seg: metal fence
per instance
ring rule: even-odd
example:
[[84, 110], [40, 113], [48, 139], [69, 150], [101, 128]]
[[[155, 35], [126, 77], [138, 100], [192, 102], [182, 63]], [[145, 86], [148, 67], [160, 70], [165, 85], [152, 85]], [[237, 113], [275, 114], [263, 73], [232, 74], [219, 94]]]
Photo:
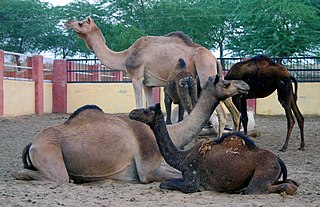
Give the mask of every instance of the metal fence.
[[68, 59], [67, 62], [67, 79], [68, 83], [80, 83], [78, 82], [87, 83], [104, 83], [125, 82], [131, 82], [131, 78], [125, 71], [115, 70], [111, 70], [106, 67], [100, 63], [101, 62], [97, 59]]
[[[32, 81], [33, 77], [33, 73], [32, 58], [34, 56], [24, 54], [5, 51], [4, 52], [4, 78], [6, 79], [21, 80]], [[48, 57], [43, 57], [44, 71], [44, 80], [47, 81], [52, 81], [53, 73], [53, 60], [55, 59]]]
[[[67, 59], [67, 71], [68, 83], [77, 83], [81, 82], [86, 83], [96, 83], [100, 82], [102, 83], [125, 82], [131, 82], [131, 77], [124, 71], [115, 70], [111, 70], [102, 65], [98, 59]], [[320, 82], [320, 57], [290, 57], [286, 58], [272, 58], [275, 62], [279, 62], [287, 68], [292, 76], [293, 76], [300, 82]], [[223, 71], [228, 71], [232, 65], [243, 60], [243, 58], [219, 58], [223, 67]]]

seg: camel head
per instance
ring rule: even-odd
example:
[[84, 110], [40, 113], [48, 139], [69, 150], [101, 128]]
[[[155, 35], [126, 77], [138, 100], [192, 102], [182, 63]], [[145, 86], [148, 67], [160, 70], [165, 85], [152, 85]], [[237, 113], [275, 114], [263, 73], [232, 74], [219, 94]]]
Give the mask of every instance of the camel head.
[[129, 118], [135, 120], [145, 123], [149, 125], [154, 125], [158, 117], [162, 117], [163, 119], [163, 115], [161, 110], [160, 103], [157, 103], [156, 105], [145, 108], [136, 109], [132, 110], [129, 114]]
[[218, 75], [215, 77], [209, 77], [203, 90], [206, 90], [207, 88], [212, 89], [209, 91], [212, 91], [214, 97], [221, 101], [229, 97], [231, 97], [238, 94], [244, 94], [244, 95], [248, 94], [248, 92], [250, 88], [248, 84], [241, 80], [224, 80], [220, 79]]
[[87, 18], [81, 21], [74, 20], [70, 20], [65, 23], [66, 28], [69, 29], [70, 29], [77, 33], [79, 37], [83, 37], [90, 33], [92, 31], [93, 27], [97, 27], [96, 26], [93, 19], [89, 16]]

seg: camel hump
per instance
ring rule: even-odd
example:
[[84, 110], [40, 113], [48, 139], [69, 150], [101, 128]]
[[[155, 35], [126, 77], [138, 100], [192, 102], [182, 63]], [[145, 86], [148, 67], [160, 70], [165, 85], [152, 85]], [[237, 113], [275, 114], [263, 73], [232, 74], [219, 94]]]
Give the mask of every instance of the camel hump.
[[226, 139], [232, 137], [230, 138], [234, 137], [239, 138], [243, 141], [245, 146], [250, 150], [257, 149], [257, 147], [255, 143], [248, 137], [242, 133], [240, 132], [230, 132], [232, 133], [227, 133], [222, 136], [220, 136], [222, 137], [216, 140], [215, 141], [216, 144], [222, 144]]
[[30, 158], [29, 151], [32, 144], [33, 143], [29, 143], [24, 149], [22, 155], [23, 164], [25, 169], [33, 170], [37, 170], [36, 169], [33, 165]]
[[172, 32], [170, 33], [165, 36], [170, 37], [177, 37], [183, 40], [186, 45], [192, 47], [196, 47], [200, 45], [194, 43], [189, 36], [185, 34], [182, 32]]
[[275, 66], [277, 65], [271, 58], [266, 55], [262, 54], [258, 55], [246, 61], [253, 61], [257, 63], [260, 63], [266, 61], [268, 65]]
[[86, 110], [91, 109], [102, 111], [104, 111], [101, 108], [95, 105], [85, 105], [79, 108], [74, 112], [71, 114], [67, 121], [68, 122], [69, 122], [82, 112]]

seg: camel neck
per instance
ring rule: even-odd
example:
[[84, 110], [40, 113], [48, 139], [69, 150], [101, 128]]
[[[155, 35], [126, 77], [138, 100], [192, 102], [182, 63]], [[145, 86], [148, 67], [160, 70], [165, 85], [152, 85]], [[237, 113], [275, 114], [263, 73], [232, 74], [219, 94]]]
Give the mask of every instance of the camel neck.
[[201, 94], [197, 104], [188, 117], [187, 117], [182, 121], [172, 125], [168, 125], [167, 127], [171, 137], [172, 137], [174, 142], [177, 147], [182, 147], [190, 143], [193, 139], [197, 137], [197, 136], [209, 119], [211, 115], [215, 109], [218, 105], [220, 101], [213, 96], [211, 90], [203, 90]]
[[166, 162], [171, 166], [179, 170], [179, 164], [183, 156], [182, 157], [183, 152], [175, 146], [171, 139], [167, 130], [167, 129], [162, 112], [160, 112], [161, 114], [159, 117], [158, 115], [155, 121], [155, 124], [151, 124], [150, 127], [154, 133], [158, 144], [159, 149]]
[[101, 62], [104, 65], [108, 68], [116, 70], [121, 70], [125, 71], [126, 69], [125, 64], [127, 56], [127, 50], [126, 50], [119, 52], [115, 52], [108, 48], [108, 46], [107, 46], [100, 30], [96, 30], [87, 35], [84, 39], [86, 44], [95, 54]]

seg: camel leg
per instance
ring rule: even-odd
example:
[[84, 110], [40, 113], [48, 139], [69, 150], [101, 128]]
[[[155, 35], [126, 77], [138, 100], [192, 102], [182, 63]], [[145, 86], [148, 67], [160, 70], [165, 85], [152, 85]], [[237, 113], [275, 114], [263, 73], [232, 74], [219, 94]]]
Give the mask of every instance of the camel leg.
[[199, 181], [196, 180], [198, 179], [190, 179], [190, 181], [186, 182], [183, 178], [181, 179], [169, 179], [162, 182], [161, 181], [160, 187], [161, 189], [174, 190], [178, 190], [185, 193], [191, 193], [198, 192], [199, 190], [199, 185], [200, 187]]
[[[278, 100], [283, 108], [284, 108], [287, 120], [287, 133], [285, 142], [283, 146], [283, 147], [279, 150], [283, 152], [287, 150], [289, 140], [292, 132], [293, 127], [295, 123], [294, 117], [292, 113], [293, 107], [292, 109], [292, 104], [295, 102], [294, 99], [293, 91], [290, 79], [284, 79], [280, 81], [277, 90], [278, 96]], [[297, 113], [297, 112], [298, 111], [294, 112]]]
[[304, 132], [304, 118], [299, 109], [296, 102], [293, 99], [292, 101], [292, 109], [297, 120], [300, 130], [301, 141], [299, 150], [305, 150]]
[[227, 120], [225, 119], [227, 118], [222, 115], [225, 114], [224, 110], [221, 104], [219, 104], [216, 108], [217, 115], [219, 123], [218, 131], [217, 136], [217, 138], [221, 137], [224, 131], [224, 128]]
[[143, 103], [142, 86], [142, 81], [140, 78], [139, 80], [135, 79], [132, 78], [133, 89], [134, 91], [135, 98], [136, 104], [136, 108], [143, 108]]
[[69, 182], [69, 178], [68, 174], [63, 158], [60, 147], [61, 146], [49, 144], [38, 145], [34, 144], [36, 145], [32, 145], [29, 151], [31, 161], [37, 170], [36, 171], [25, 169], [18, 171], [13, 172], [11, 175], [17, 179], [26, 180], [39, 180], [41, 181], [48, 180], [56, 182], [55, 188], [56, 187], [62, 184]]
[[269, 187], [279, 179], [281, 172], [280, 166], [278, 162], [274, 159], [270, 160], [271, 159], [260, 159], [260, 161], [258, 165], [257, 165], [251, 180], [248, 185], [246, 189], [242, 190], [244, 194], [263, 194], [268, 193], [269, 189]]
[[183, 120], [184, 112], [184, 108], [180, 102], [178, 105], [178, 115], [179, 113], [178, 118], [178, 122], [182, 121]]
[[247, 108], [247, 103], [245, 98], [240, 98], [241, 103], [240, 104], [241, 117], [241, 121], [243, 125], [244, 134], [247, 134], [248, 119]]
[[154, 101], [152, 93], [152, 87], [150, 87], [143, 85], [143, 87], [147, 103], [148, 108], [149, 106], [153, 106], [155, 104]]
[[291, 180], [287, 180], [285, 181], [277, 182], [269, 186], [268, 187], [268, 193], [280, 193], [284, 192], [289, 195], [291, 195], [295, 193], [297, 191], [298, 187], [297, 183]]
[[236, 107], [233, 103], [231, 99], [232, 98], [228, 98], [223, 101], [223, 102], [227, 108], [230, 112], [232, 117], [234, 126], [233, 130], [235, 131], [239, 131], [240, 129], [240, 113]]
[[164, 99], [166, 111], [167, 116], [166, 117], [166, 124], [168, 125], [172, 124], [171, 117], [172, 104], [172, 100], [165, 92]]

